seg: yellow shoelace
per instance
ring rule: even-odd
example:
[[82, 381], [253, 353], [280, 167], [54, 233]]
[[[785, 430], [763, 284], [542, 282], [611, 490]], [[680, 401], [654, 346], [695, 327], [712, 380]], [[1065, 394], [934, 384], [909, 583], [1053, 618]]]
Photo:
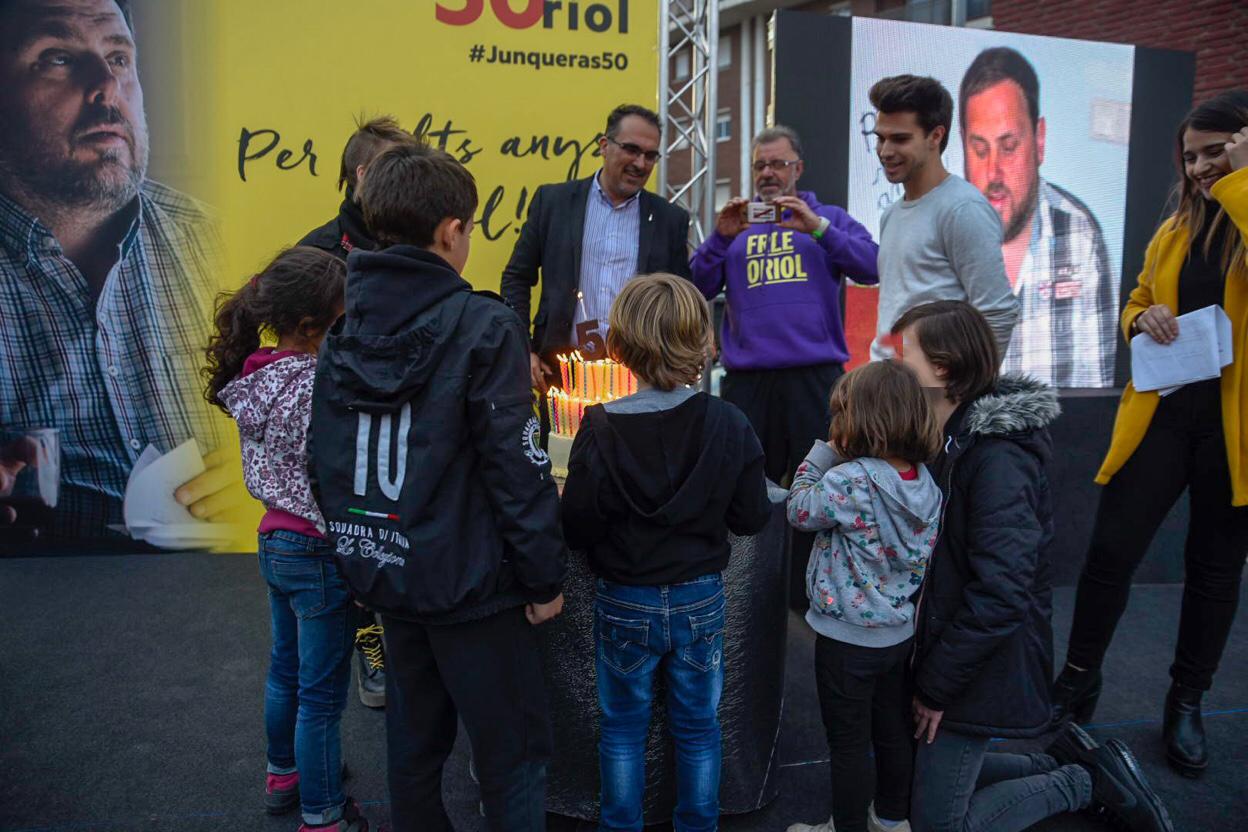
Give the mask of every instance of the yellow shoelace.
[[358, 629], [354, 641], [369, 663], [371, 668], [379, 671], [384, 669], [384, 654], [382, 640], [383, 628], [375, 624]]

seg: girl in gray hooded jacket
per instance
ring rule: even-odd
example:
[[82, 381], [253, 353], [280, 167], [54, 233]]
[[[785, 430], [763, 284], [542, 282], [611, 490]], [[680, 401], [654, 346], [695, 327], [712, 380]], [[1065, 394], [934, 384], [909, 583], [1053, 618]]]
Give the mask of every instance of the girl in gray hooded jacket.
[[[939, 430], [916, 375], [898, 362], [875, 362], [855, 369], [840, 380], [831, 397], [829, 442], [816, 442], [795, 475], [787, 504], [789, 523], [799, 530], [817, 532], [807, 568], [808, 622], [816, 632], [815, 671], [823, 721], [831, 752], [832, 820], [818, 825], [794, 824], [788, 832], [853, 832], [887, 830], [906, 832], [913, 759], [906, 674], [914, 634], [915, 598], [939, 531], [941, 492], [924, 464], [939, 451]], [[876, 775], [875, 802], [872, 806], [872, 768]]]

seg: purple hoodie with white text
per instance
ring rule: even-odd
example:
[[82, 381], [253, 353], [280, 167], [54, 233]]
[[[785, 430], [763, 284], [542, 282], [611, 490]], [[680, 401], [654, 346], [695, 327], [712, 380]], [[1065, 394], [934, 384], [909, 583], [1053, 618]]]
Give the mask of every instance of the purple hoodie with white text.
[[796, 194], [830, 224], [821, 239], [771, 223], [753, 224], [748, 230], [730, 239], [714, 231], [692, 256], [692, 280], [708, 300], [724, 289], [727, 303], [721, 336], [723, 365], [729, 370], [777, 369], [847, 361], [849, 357], [841, 315], [840, 296], [843, 274], [862, 284], [878, 284], [877, 259], [878, 247], [867, 230], [839, 207], [821, 204], [811, 191]]

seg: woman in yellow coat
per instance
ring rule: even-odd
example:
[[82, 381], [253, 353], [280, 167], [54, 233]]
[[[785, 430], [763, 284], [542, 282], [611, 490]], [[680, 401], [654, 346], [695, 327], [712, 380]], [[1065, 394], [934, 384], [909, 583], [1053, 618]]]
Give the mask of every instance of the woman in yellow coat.
[[1234, 359], [1218, 379], [1187, 385], [1166, 397], [1127, 386], [1119, 406], [1110, 447], [1096, 480], [1104, 485], [1092, 540], [1080, 581], [1066, 664], [1054, 685], [1055, 717], [1089, 721], [1101, 688], [1100, 664], [1128, 599], [1131, 578], [1158, 526], [1185, 488], [1190, 491], [1190, 519], [1185, 548], [1185, 584], [1171, 687], [1165, 705], [1163, 734], [1170, 764], [1187, 776], [1197, 777], [1209, 764], [1199, 706], [1204, 692], [1210, 688], [1235, 614], [1248, 544], [1248, 360], [1248, 264], [1244, 255], [1248, 232], [1248, 91], [1231, 91], [1194, 108], [1178, 130], [1178, 157], [1182, 171], [1176, 212], [1161, 225], [1148, 247], [1143, 271], [1120, 320], [1127, 340], [1139, 334], [1169, 345], [1179, 333], [1175, 316], [1214, 304], [1221, 305], [1232, 322]]

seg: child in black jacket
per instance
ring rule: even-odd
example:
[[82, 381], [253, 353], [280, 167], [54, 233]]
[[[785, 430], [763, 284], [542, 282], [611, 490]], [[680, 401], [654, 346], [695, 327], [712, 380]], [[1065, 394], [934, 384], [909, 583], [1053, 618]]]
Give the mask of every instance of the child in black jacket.
[[471, 738], [487, 823], [492, 830], [544, 830], [545, 769], [552, 741], [534, 625], [559, 614], [566, 553], [559, 526], [558, 499], [547, 456], [536, 446], [537, 425], [529, 386], [527, 338], [522, 321], [498, 299], [478, 294], [459, 274], [465, 265], [477, 199], [475, 183], [464, 167], [443, 151], [407, 145], [390, 149], [371, 164], [360, 195], [366, 221], [383, 249], [353, 253], [348, 260], [346, 310], [322, 349], [313, 396], [311, 460], [320, 504], [343, 572], [360, 600], [382, 613], [387, 661], [387, 732], [389, 788], [394, 832], [435, 832], [452, 829], [441, 799], [442, 770], [462, 719]]
[[645, 745], [655, 672], [662, 666], [669, 689], [669, 724], [676, 746], [678, 792], [675, 819], [677, 829], [714, 829], [718, 815], [720, 736], [717, 712], [723, 681], [724, 596], [721, 575], [730, 555], [727, 533], [752, 534], [762, 530], [770, 516], [761, 445], [745, 416], [733, 405], [692, 389], [702, 370], [712, 334], [708, 305], [691, 283], [674, 275], [658, 274], [633, 278], [618, 296], [609, 315], [608, 351], [638, 377], [639, 393], [588, 409], [573, 445], [563, 499], [563, 525], [569, 546], [586, 550], [591, 568], [598, 575], [595, 632], [601, 728], [601, 823], [604, 829], [641, 830]]

